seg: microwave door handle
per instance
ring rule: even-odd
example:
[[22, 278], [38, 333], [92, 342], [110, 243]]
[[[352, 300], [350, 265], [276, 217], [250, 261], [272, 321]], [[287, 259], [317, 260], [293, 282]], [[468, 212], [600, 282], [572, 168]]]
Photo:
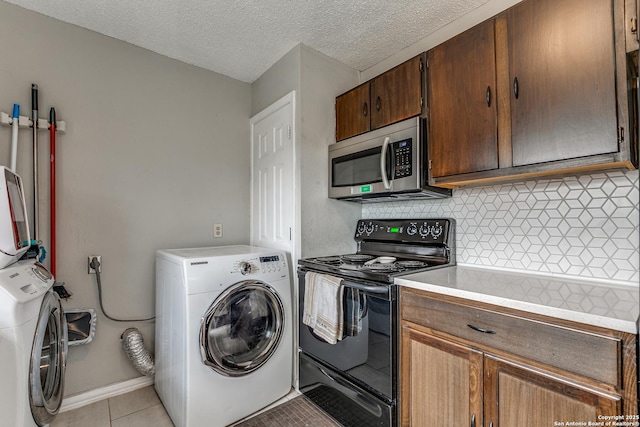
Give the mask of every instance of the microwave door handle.
[[391, 185], [387, 176], [386, 169], [386, 160], [387, 152], [390, 141], [390, 137], [385, 137], [382, 147], [380, 162], [381, 175], [382, 177], [384, 188], [387, 190], [391, 189]]

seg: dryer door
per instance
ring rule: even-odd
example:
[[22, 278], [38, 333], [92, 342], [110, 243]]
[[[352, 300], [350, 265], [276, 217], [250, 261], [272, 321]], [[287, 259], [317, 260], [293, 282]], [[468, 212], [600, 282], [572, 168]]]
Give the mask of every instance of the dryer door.
[[58, 295], [51, 289], [45, 296], [41, 307], [32, 349], [29, 373], [29, 397], [32, 414], [34, 419], [38, 425], [42, 426], [52, 421], [59, 410], [62, 402], [67, 350], [67, 334], [66, 321]]
[[209, 307], [201, 321], [200, 336], [200, 349], [203, 363], [222, 375], [237, 377], [248, 374], [262, 366], [276, 350], [281, 339], [285, 321], [283, 303], [274, 289], [264, 282], [250, 280], [237, 283], [226, 290]]

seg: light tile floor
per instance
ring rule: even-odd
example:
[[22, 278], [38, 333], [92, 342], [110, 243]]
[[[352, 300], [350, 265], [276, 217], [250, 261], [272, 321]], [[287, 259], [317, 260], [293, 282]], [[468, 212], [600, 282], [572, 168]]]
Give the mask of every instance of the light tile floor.
[[[71, 411], [60, 413], [49, 427], [168, 427], [174, 426], [155, 391], [153, 385], [138, 390], [94, 403]], [[251, 415], [246, 419], [273, 408], [300, 395], [296, 390], [292, 390], [288, 395], [277, 401], [255, 414]]]
[[84, 427], [88, 426], [95, 427], [174, 427], [153, 387], [149, 386], [132, 392], [100, 401], [72, 411], [60, 413], [49, 427]]

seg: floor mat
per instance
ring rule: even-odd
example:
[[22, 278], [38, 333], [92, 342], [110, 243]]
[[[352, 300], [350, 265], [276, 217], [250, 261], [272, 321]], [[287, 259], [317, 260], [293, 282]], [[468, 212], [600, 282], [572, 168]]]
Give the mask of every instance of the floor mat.
[[267, 411], [242, 422], [233, 425], [233, 427], [340, 427], [341, 425], [321, 410], [306, 397], [302, 395], [294, 398]]

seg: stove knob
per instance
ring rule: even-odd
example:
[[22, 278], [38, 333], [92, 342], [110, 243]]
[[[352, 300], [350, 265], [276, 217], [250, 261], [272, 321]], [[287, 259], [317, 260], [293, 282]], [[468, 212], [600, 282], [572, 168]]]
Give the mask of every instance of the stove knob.
[[371, 221], [366, 227], [365, 230], [367, 234], [367, 235], [371, 235], [374, 231], [374, 225]]
[[238, 271], [243, 275], [246, 275], [252, 272], [252, 267], [250, 263], [246, 262], [241, 262], [238, 267]]
[[437, 239], [443, 232], [443, 228], [441, 225], [437, 225], [437, 226], [432, 227], [431, 232], [432, 237], [435, 239]]
[[357, 235], [360, 235], [364, 233], [365, 231], [365, 226], [364, 222], [359, 222], [357, 228]]
[[427, 224], [428, 223], [424, 223], [421, 227], [420, 225], [419, 232], [420, 236], [424, 238], [425, 237], [429, 235], [431, 230], [431, 226], [430, 228]]
[[415, 235], [418, 231], [418, 229], [416, 223], [411, 223], [407, 228], [407, 234], [410, 235]]

